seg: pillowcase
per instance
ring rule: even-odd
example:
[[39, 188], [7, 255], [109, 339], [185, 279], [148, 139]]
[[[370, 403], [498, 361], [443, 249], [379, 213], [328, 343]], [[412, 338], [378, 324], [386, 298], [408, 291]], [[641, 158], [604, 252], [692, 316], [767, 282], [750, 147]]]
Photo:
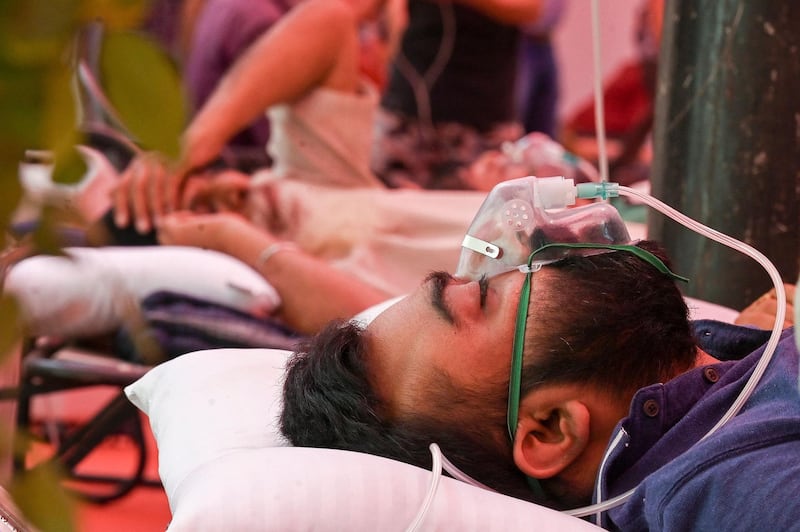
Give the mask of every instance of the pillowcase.
[[[170, 501], [173, 516], [168, 532], [235, 530], [279, 531], [310, 530], [317, 532], [366, 532], [407, 530], [422, 506], [432, 479], [430, 471], [376, 456], [340, 450], [284, 447], [280, 448], [237, 451], [201, 466], [188, 477]], [[421, 522], [420, 530], [499, 532], [562, 531], [596, 531], [601, 529], [584, 521], [538, 505], [471, 486], [443, 476], [434, 497], [433, 503]]]
[[255, 449], [288, 445], [278, 429], [283, 371], [290, 352], [276, 349], [248, 349], [226, 348], [199, 351], [180, 356], [154, 367], [140, 379], [127, 387], [125, 391], [130, 401], [149, 416], [150, 425], [159, 449], [159, 474], [168, 497], [171, 498], [186, 476], [202, 464], [213, 461], [230, 452], [245, 449]]
[[26, 327], [32, 334], [70, 337], [98, 335], [115, 330], [145, 297], [156, 291], [167, 290], [199, 298], [259, 316], [269, 315], [279, 304], [280, 299], [275, 289], [257, 272], [241, 261], [223, 253], [198, 248], [178, 246], [143, 246], [133, 247], [65, 248], [66, 256], [35, 256], [24, 259], [9, 269], [3, 290], [16, 297]]
[[[432, 479], [432, 472], [388, 459], [349, 451], [289, 447], [278, 430], [283, 370], [289, 352], [269, 349], [220, 349], [192, 352], [161, 364], [125, 389], [129, 399], [147, 415], [159, 449], [159, 470], [172, 512], [170, 532], [217, 530], [264, 530], [367, 531], [404, 529], [415, 519]], [[449, 478], [441, 478], [433, 503], [422, 524], [424, 530], [529, 531], [532, 526], [538, 530], [599, 530], [586, 522], [530, 503], [477, 488]]]
[[686, 296], [683, 296], [689, 310], [690, 319], [697, 320], [710, 319], [730, 323], [734, 323], [740, 312], [725, 306]]

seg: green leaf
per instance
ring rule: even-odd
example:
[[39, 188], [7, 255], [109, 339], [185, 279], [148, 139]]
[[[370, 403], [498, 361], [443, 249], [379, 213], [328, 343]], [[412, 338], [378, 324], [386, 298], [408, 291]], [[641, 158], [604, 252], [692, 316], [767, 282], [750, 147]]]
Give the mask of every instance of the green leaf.
[[0, 61], [20, 66], [33, 67], [53, 64], [54, 60], [61, 58], [66, 45], [73, 36], [76, 28], [78, 0], [4, 0], [0, 5]]
[[18, 346], [21, 335], [20, 323], [18, 318], [19, 314], [18, 307], [16, 301], [13, 297], [6, 295], [0, 296], [0, 361], [4, 360], [6, 356], [12, 355]]
[[44, 81], [46, 70], [38, 68], [34, 69], [24, 69], [0, 63], [0, 117], [0, 144], [3, 148], [3, 154], [15, 157], [18, 162], [25, 148], [44, 148], [41, 137], [41, 128], [45, 98]]
[[52, 181], [56, 183], [65, 184], [71, 184], [79, 182], [85, 177], [88, 170], [88, 166], [85, 160], [78, 151], [74, 149], [74, 143], [63, 151], [59, 150], [56, 154], [53, 168]]
[[0, 224], [4, 232], [6, 232], [12, 216], [19, 204], [22, 195], [21, 188], [17, 175], [18, 171], [18, 166], [15, 161], [8, 163], [11, 158], [2, 154], [3, 150], [0, 149]]
[[186, 105], [179, 72], [166, 53], [150, 40], [140, 35], [129, 33], [108, 33], [101, 56], [101, 82], [106, 89], [109, 98], [125, 124], [143, 148], [161, 152], [175, 159], [179, 153], [179, 138], [186, 122]]
[[145, 0], [82, 0], [82, 17], [84, 21], [102, 20], [108, 29], [115, 30], [126, 30], [140, 27], [150, 10], [152, 2]]
[[84, 160], [76, 150], [75, 146], [83, 142], [83, 136], [77, 129], [76, 99], [72, 90], [73, 73], [71, 68], [59, 67], [52, 70], [46, 81], [47, 85], [43, 131], [46, 149], [54, 155], [54, 167], [52, 177], [53, 182], [64, 184], [78, 183], [85, 175], [87, 170], [87, 166]]
[[62, 487], [60, 483], [60, 476], [55, 468], [46, 465], [37, 467], [22, 474], [15, 476], [10, 489], [10, 493], [21, 511], [39, 530], [48, 531], [59, 531], [70, 532], [76, 530], [73, 501]]
[[38, 224], [32, 236], [33, 245], [37, 253], [53, 255], [63, 255], [62, 248], [63, 243], [59, 229], [69, 225], [74, 214], [67, 212], [57, 207], [45, 206], [42, 210], [38, 220]]

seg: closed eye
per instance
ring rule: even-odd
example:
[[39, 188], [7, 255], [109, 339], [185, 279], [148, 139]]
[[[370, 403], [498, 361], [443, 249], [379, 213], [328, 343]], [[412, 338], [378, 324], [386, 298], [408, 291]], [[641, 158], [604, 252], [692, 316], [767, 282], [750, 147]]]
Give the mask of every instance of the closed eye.
[[445, 301], [444, 296], [444, 290], [454, 278], [446, 272], [436, 271], [429, 274], [426, 281], [430, 287], [430, 300], [435, 311], [449, 323], [454, 325], [455, 321], [453, 313]]
[[488, 289], [489, 281], [488, 276], [484, 275], [478, 280], [480, 291], [480, 307], [484, 308], [486, 301]]

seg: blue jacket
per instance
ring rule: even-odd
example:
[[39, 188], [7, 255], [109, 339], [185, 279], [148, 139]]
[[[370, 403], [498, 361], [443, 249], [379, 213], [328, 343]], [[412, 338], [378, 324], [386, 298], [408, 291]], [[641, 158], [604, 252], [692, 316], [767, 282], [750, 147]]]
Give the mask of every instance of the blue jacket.
[[724, 362], [697, 368], [666, 383], [640, 389], [632, 401], [629, 416], [621, 421], [611, 438], [606, 457], [599, 472], [595, 496], [605, 500], [635, 488], [634, 494], [626, 503], [603, 514], [602, 524], [605, 528], [624, 530], [800, 530], [800, 394], [798, 390], [798, 354], [791, 329], [784, 331], [774, 355], [756, 389], [737, 416], [707, 438], [702, 438], [717, 422], [736, 399], [762, 355], [769, 333], [712, 321], [695, 322], [695, 329], [702, 349]]

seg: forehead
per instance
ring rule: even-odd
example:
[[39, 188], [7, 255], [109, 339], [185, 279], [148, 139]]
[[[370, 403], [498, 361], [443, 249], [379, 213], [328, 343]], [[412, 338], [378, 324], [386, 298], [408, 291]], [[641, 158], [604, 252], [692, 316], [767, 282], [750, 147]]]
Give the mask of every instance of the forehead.
[[418, 411], [423, 408], [433, 386], [443, 378], [452, 384], [452, 390], [477, 388], [494, 382], [507, 386], [517, 305], [524, 276], [518, 272], [511, 272], [490, 280], [484, 307], [480, 308], [478, 286], [455, 280], [444, 290], [443, 297], [458, 318], [455, 323], [448, 323], [432, 306], [429, 286], [425, 285], [391, 307], [375, 318], [365, 333], [369, 348], [369, 365], [373, 386], [376, 392], [396, 414], [402, 411]]

